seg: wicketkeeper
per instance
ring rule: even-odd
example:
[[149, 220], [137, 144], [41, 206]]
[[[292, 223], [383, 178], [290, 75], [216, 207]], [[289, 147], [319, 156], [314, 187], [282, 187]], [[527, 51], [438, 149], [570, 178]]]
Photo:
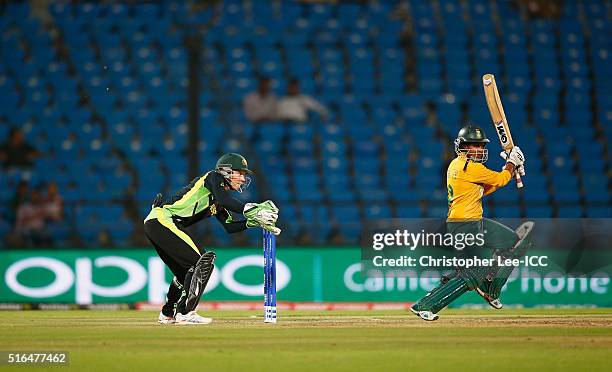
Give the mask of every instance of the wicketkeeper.
[[[507, 161], [501, 173], [491, 170], [484, 165], [488, 158], [488, 151], [485, 147], [489, 141], [480, 127], [467, 125], [460, 130], [454, 143], [457, 156], [450, 164], [447, 170], [448, 205], [447, 232], [454, 234], [476, 234], [480, 233], [484, 235], [484, 246], [477, 249], [493, 252], [493, 256], [501, 256], [505, 258], [517, 258], [523, 256], [529, 244], [527, 237], [533, 226], [533, 222], [525, 222], [515, 231], [497, 222], [483, 218], [482, 197], [489, 194], [506, 185], [513, 177], [515, 171], [524, 176], [524, 156], [519, 147], [515, 146], [509, 153], [502, 152], [501, 156]], [[501, 268], [495, 267], [456, 268], [452, 274], [442, 277], [439, 285], [411, 307], [412, 312], [424, 319], [429, 321], [438, 319], [438, 312], [467, 291], [475, 290], [494, 308], [499, 309], [503, 306], [499, 298], [501, 290], [513, 270], [513, 266]]]
[[[214, 268], [215, 252], [206, 251], [194, 243], [194, 239], [185, 228], [203, 219], [215, 216], [228, 233], [240, 232], [250, 227], [261, 227], [279, 236], [281, 230], [275, 226], [279, 211], [272, 201], [260, 203], [244, 203], [230, 195], [230, 191], [242, 192], [250, 184], [250, 178], [246, 175], [254, 173], [248, 168], [247, 160], [239, 154], [229, 153], [218, 159], [215, 169], [195, 179], [169, 200], [164, 201], [160, 193], [154, 200], [151, 211], [144, 221], [145, 234], [156, 250], [160, 257], [173, 273], [174, 277], [168, 290], [167, 300], [159, 315], [158, 322], [165, 324], [209, 324], [213, 319], [202, 317], [196, 313], [197, 306]], [[233, 219], [232, 213], [242, 214], [246, 219], [237, 221]]]

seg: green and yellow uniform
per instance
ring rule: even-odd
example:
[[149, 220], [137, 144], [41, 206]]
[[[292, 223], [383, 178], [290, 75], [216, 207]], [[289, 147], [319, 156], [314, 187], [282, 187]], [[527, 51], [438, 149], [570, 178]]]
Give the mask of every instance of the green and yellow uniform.
[[[175, 276], [169, 286], [166, 302], [163, 306], [158, 321], [165, 324], [171, 323], [175, 320], [184, 323], [205, 323], [205, 319], [194, 313], [214, 268], [215, 253], [211, 251], [206, 252], [196, 244], [187, 227], [214, 215], [228, 233], [243, 231], [248, 227], [261, 227], [277, 235], [282, 231], [275, 224], [278, 218], [278, 209], [271, 200], [260, 203], [245, 203], [231, 196], [232, 191], [242, 192], [250, 183], [250, 177], [245, 176], [253, 173], [244, 157], [236, 153], [226, 153], [218, 159], [214, 169], [196, 178], [169, 200], [164, 201], [161, 194], [157, 194], [152, 204], [152, 209], [144, 220], [144, 233], [155, 249], [161, 259], [170, 269]], [[237, 213], [247, 218], [243, 220], [234, 221], [231, 213]]]
[[189, 270], [198, 260], [205, 251], [196, 244], [187, 227], [203, 219], [214, 216], [220, 221], [228, 233], [238, 232], [247, 229], [246, 220], [233, 221], [231, 212], [242, 213], [245, 204], [230, 196], [227, 182], [223, 176], [215, 171], [211, 171], [195, 179], [169, 200], [156, 202], [144, 222], [144, 230], [146, 236], [155, 248], [160, 257], [173, 273], [177, 279], [172, 281], [167, 295], [168, 300], [162, 309], [163, 314], [170, 315], [174, 313], [174, 307], [181, 297], [182, 289], [181, 284], [185, 282], [186, 275]]
[[499, 172], [488, 169], [484, 164], [469, 161], [463, 153], [454, 159], [450, 164], [447, 171], [448, 209], [447, 220], [478, 220], [482, 219], [483, 212], [482, 203], [482, 197], [493, 192], [498, 188], [506, 185], [512, 177], [511, 173], [507, 169]]
[[225, 189], [225, 179], [219, 174], [215, 172], [208, 172], [195, 179], [178, 193], [170, 200], [160, 206], [154, 206], [144, 221], [145, 223], [150, 220], [155, 219], [162, 225], [174, 233], [199, 254], [201, 253], [191, 237], [182, 229], [205, 218], [215, 216], [224, 226], [228, 232], [232, 233], [246, 229], [246, 221], [240, 221], [234, 222], [231, 214], [228, 210], [241, 214], [245, 204], [230, 196]]
[[[474, 151], [474, 155], [480, 155], [478, 161], [467, 155], [475, 148], [467, 149], [461, 144], [485, 144], [489, 142], [481, 128], [468, 125], [461, 129], [455, 143], [456, 158], [452, 160], [447, 169], [448, 212], [447, 217], [447, 232], [454, 234], [484, 234], [484, 245], [468, 247], [461, 251], [457, 252], [457, 256], [481, 256], [489, 252], [512, 248], [518, 239], [516, 232], [495, 221], [483, 218], [482, 197], [491, 193], [508, 184], [513, 175], [506, 169], [499, 172], [487, 168], [483, 163], [488, 157], [488, 153]], [[441, 279], [441, 284], [418, 301], [412, 308], [413, 312], [430, 312], [435, 314], [467, 291], [475, 289], [486, 294], [488, 300], [497, 300], [501, 290], [513, 268], [483, 267], [457, 267], [455, 271]]]

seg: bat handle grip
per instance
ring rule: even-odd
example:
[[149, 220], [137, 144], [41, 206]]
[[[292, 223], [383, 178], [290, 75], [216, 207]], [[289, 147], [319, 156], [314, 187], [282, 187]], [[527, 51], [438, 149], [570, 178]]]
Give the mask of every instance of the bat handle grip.
[[515, 173], [515, 177], [517, 188], [521, 189], [524, 186], [520, 174], [519, 175], [517, 171], [517, 173]]

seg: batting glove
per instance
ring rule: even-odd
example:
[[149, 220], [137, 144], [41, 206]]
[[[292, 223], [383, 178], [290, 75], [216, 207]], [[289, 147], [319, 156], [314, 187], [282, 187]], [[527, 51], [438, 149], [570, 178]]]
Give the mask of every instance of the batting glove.
[[[524, 165], [520, 165], [522, 166], [516, 167], [516, 172], [521, 176], [525, 176], [525, 174], [526, 174]], [[506, 161], [508, 161], [508, 153], [503, 151], [500, 154], [501, 157]]]

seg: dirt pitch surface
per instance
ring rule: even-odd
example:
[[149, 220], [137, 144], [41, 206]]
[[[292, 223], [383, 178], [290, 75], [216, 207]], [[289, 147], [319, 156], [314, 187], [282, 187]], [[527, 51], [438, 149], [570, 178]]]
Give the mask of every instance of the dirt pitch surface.
[[177, 370], [184, 371], [285, 371], [328, 371], [332, 370], [349, 371], [465, 370], [480, 371], [609, 371], [612, 352], [612, 309], [504, 309], [500, 310], [445, 310], [437, 322], [426, 322], [405, 311], [290, 311], [279, 314], [278, 325], [264, 324], [260, 312], [230, 311], [213, 311], [202, 315], [214, 317], [214, 324], [194, 326], [160, 325], [156, 323], [157, 313], [139, 311], [0, 311], [0, 351], [67, 351], [71, 354], [69, 366], [35, 367], [0, 365], [0, 369], [36, 370], [127, 371]]

